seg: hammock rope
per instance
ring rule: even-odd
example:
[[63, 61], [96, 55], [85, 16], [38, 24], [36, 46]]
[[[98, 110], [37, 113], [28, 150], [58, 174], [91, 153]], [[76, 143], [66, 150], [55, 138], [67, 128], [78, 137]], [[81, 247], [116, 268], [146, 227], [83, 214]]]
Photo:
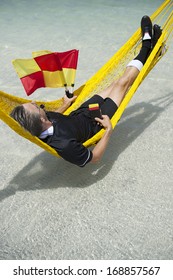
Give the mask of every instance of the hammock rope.
[[[64, 114], [67, 115], [74, 110], [75, 110], [84, 102], [95, 94], [103, 90], [110, 85], [112, 81], [118, 79], [122, 74], [129, 61], [132, 60], [139, 51], [141, 47], [141, 29], [139, 28], [131, 37], [100, 70], [83, 85], [73, 93], [78, 96], [74, 103], [68, 108]], [[139, 86], [148, 74], [168, 50], [169, 44], [172, 38], [173, 24], [173, 11], [171, 11], [173, 7], [173, 0], [167, 0], [151, 15], [151, 20], [162, 26], [162, 34], [142, 69], [133, 84], [130, 88], [118, 109], [112, 118], [111, 121], [114, 128], [121, 117], [125, 109]], [[55, 156], [59, 156], [55, 150], [38, 138], [33, 136], [22, 128], [16, 121], [12, 119], [9, 115], [13, 108], [21, 104], [30, 102], [30, 100], [14, 96], [0, 91], [0, 119], [21, 136], [25, 138], [39, 146], [43, 149]], [[47, 110], [53, 111], [61, 106], [63, 101], [61, 99], [53, 101], [36, 101], [38, 105], [44, 104]], [[95, 135], [84, 143], [84, 146], [88, 147], [93, 145], [100, 140], [104, 133], [104, 128]], [[165, 44], [167, 49], [163, 52]]]

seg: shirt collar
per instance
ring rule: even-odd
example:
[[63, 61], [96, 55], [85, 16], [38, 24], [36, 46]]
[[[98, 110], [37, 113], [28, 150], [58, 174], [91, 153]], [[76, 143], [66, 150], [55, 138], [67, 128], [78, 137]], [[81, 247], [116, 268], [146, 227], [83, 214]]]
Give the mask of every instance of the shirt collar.
[[54, 127], [52, 126], [50, 127], [46, 130], [41, 133], [39, 137], [40, 139], [44, 139], [49, 136], [53, 135], [54, 129]]

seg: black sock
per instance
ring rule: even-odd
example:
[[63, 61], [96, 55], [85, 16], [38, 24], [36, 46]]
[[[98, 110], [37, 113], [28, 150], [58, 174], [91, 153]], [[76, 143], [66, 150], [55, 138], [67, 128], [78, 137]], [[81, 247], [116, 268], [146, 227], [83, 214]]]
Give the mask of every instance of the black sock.
[[143, 64], [143, 66], [146, 61], [151, 51], [151, 40], [149, 39], [145, 40], [143, 40], [142, 43], [142, 47], [138, 55], [136, 55], [138, 56], [134, 58], [134, 60], [138, 60], [142, 62]]

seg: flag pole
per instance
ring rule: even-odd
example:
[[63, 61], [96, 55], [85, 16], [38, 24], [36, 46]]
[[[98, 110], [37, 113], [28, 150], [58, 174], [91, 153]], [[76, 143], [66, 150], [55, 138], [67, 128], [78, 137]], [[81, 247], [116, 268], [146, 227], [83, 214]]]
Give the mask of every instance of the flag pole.
[[[69, 98], [72, 98], [73, 96], [73, 92], [74, 91], [70, 92], [67, 86], [67, 84], [64, 84], [66, 96]], [[71, 85], [72, 86], [73, 85], [74, 88], [74, 84]]]

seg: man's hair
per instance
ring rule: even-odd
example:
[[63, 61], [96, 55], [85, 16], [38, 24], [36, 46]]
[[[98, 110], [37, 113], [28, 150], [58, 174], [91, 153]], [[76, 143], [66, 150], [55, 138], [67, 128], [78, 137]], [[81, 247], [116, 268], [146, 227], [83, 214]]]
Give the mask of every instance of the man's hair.
[[10, 116], [20, 124], [24, 129], [28, 131], [34, 136], [40, 136], [40, 135], [42, 131], [42, 123], [40, 117], [40, 115], [36, 113], [31, 113], [25, 110], [24, 106], [22, 105], [15, 107], [10, 114]]

